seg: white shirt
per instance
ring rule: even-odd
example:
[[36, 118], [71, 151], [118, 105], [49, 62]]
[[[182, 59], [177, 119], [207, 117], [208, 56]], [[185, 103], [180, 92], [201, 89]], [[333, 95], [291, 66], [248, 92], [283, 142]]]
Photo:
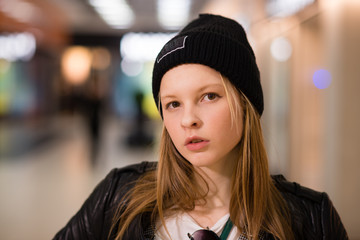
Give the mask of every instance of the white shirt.
[[[155, 234], [155, 240], [189, 240], [188, 233], [192, 234], [198, 230], [203, 229], [189, 214], [185, 213], [180, 213], [180, 214], [165, 219], [165, 223], [168, 230], [171, 236], [168, 235], [164, 227], [161, 223], [158, 223], [157, 230]], [[221, 233], [230, 215], [231, 214], [227, 214], [220, 219], [211, 227], [209, 229], [215, 232], [219, 237]], [[236, 226], [233, 226], [228, 236], [227, 240], [236, 240], [240, 238], [240, 234]]]

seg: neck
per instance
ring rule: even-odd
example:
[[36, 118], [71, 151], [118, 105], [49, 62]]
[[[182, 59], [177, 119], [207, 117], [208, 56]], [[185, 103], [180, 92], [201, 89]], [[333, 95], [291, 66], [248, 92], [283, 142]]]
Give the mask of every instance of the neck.
[[196, 202], [194, 210], [189, 212], [190, 216], [203, 228], [212, 226], [221, 218], [226, 214], [229, 213], [231, 193], [231, 181], [232, 169], [223, 172], [216, 170], [216, 171], [211, 168], [203, 167], [199, 167], [198, 171], [207, 183], [209, 191], [205, 198]]
[[[195, 168], [198, 172], [206, 182], [207, 186], [203, 186], [205, 190], [208, 190], [208, 193], [204, 199], [195, 202], [195, 206], [194, 210], [190, 211], [189, 213], [197, 222], [200, 226], [204, 227], [208, 226], [212, 226], [222, 217], [229, 212], [230, 207], [231, 191], [231, 184], [233, 172], [234, 171], [237, 160], [236, 158], [237, 154], [234, 154], [236, 150], [226, 156], [228, 157], [222, 161], [217, 161], [217, 164], [209, 166], [200, 166]], [[199, 181], [200, 183], [204, 181]], [[208, 186], [208, 189], [205, 188]]]
[[205, 204], [199, 204], [206, 208], [226, 207], [228, 210], [231, 196], [231, 182], [234, 166], [235, 168], [235, 162], [232, 158], [226, 161], [226, 164], [222, 163], [221, 166], [198, 167], [198, 171], [204, 179], [208, 185], [209, 191], [207, 195], [204, 200]]

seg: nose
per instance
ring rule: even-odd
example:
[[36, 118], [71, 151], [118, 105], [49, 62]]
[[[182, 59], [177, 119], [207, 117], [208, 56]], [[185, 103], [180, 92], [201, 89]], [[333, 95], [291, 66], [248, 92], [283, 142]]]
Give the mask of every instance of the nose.
[[202, 124], [202, 122], [195, 108], [193, 107], [186, 108], [185, 109], [182, 116], [181, 123], [182, 127], [187, 128], [197, 128], [201, 126]]

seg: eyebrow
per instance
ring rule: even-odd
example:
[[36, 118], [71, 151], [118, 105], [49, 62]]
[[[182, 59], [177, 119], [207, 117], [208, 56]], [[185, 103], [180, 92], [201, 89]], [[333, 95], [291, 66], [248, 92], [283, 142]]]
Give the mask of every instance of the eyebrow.
[[166, 95], [164, 96], [160, 96], [160, 100], [162, 100], [162, 101], [166, 99], [173, 99], [177, 97], [174, 95]]
[[[209, 88], [216, 87], [221, 87], [223, 90], [224, 88], [223, 84], [219, 83], [213, 83], [215, 84], [211, 84], [198, 88], [200, 89], [195, 90], [198, 92], [202, 92]], [[176, 95], [172, 94], [167, 94], [169, 95], [160, 96], [160, 98], [161, 100], [169, 98], [171, 99], [176, 98]]]

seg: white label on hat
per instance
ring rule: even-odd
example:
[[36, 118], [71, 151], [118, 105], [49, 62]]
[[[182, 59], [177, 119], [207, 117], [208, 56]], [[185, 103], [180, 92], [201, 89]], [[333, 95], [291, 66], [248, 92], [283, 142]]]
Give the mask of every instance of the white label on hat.
[[158, 63], [166, 56], [178, 50], [185, 48], [185, 44], [186, 38], [189, 36], [183, 36], [178, 38], [177, 38], [170, 41], [164, 46], [159, 55], [159, 59], [158, 57], [157, 62]]

